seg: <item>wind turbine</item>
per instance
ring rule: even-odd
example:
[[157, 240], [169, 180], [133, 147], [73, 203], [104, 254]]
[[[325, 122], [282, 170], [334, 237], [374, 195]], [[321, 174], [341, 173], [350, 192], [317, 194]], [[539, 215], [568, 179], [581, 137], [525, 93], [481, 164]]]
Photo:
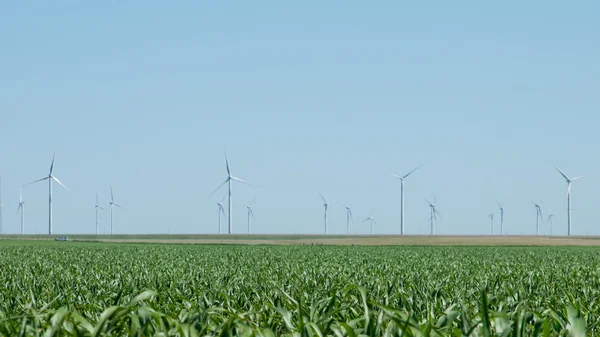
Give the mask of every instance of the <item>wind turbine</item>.
[[48, 234], [52, 236], [52, 182], [53, 180], [66, 190], [69, 190], [54, 176], [53, 175], [53, 170], [55, 158], [55, 154], [54, 153], [53, 157], [49, 172], [49, 175], [43, 178], [37, 180], [30, 183], [26, 184], [27, 185], [46, 180], [48, 180], [49, 184], [49, 219]]
[[227, 155], [225, 155], [226, 162], [227, 176], [226, 180], [212, 193], [209, 197], [216, 193], [220, 188], [226, 184], [228, 184], [228, 223], [229, 227], [228, 230], [228, 234], [232, 234], [232, 195], [231, 190], [232, 192], [232, 188], [231, 181], [238, 181], [245, 184], [252, 186], [251, 184], [239, 178], [235, 177], [231, 175], [230, 164], [229, 166]]
[[110, 216], [110, 234], [113, 235], [114, 233], [114, 225], [113, 227], [114, 219], [114, 208], [115, 206], [119, 208], [123, 209], [123, 207], [119, 205], [114, 202], [114, 197], [113, 193], [112, 186], [110, 186], [111, 196], [111, 201], [109, 202]]
[[570, 178], [561, 170], [555, 165], [554, 167], [558, 170], [561, 175], [566, 179], [567, 185], [567, 200], [568, 222], [568, 234], [570, 237], [571, 233], [571, 183], [579, 179], [583, 178], [583, 176], [579, 176], [574, 178]]
[[329, 204], [328, 204], [326, 200], [322, 194], [323, 193], [319, 193], [324, 203], [323, 205], [324, 207], [324, 232], [326, 236], [327, 234], [327, 212]]
[[504, 213], [504, 209], [502, 205], [497, 201], [499, 207], [500, 213], [500, 235], [503, 235], [503, 225]]
[[[96, 203], [94, 207], [95, 207], [95, 222], [96, 228], [95, 226], [96, 231], [96, 235], [99, 235], [99, 211], [101, 210], [106, 211], [106, 209], [100, 206], [99, 203], [98, 199], [98, 195], [96, 192]], [[111, 221], [111, 228], [112, 226], [112, 219]]]
[[426, 163], [423, 163], [409, 172], [403, 176], [398, 175], [391, 173], [391, 175], [399, 179], [400, 179], [401, 183], [401, 235], [404, 235], [405, 231], [404, 216], [404, 181], [408, 176], [421, 167]]
[[373, 235], [373, 224], [376, 224], [376, 222], [373, 216], [372, 215], [370, 216], [362, 222], [364, 223], [368, 221], [370, 221], [370, 235]]
[[435, 231], [435, 223], [437, 219], [437, 215], [440, 215], [436, 208], [436, 200], [437, 198], [435, 196], [434, 201], [433, 203], [432, 203], [426, 199], [425, 200], [428, 204], [430, 208], [430, 213], [431, 213], [430, 217], [431, 227], [430, 231], [431, 235], [434, 235]]
[[221, 234], [221, 215], [222, 213], [224, 217], [225, 216], [225, 212], [224, 209], [223, 204], [225, 197], [225, 195], [221, 200], [220, 202], [215, 202], [218, 206], [218, 234]]
[[350, 207], [346, 205], [344, 205], [344, 206], [346, 210], [347, 229], [347, 233], [346, 233], [348, 236], [349, 232], [350, 222], [354, 221], [353, 220], [352, 212]]
[[20, 230], [22, 236], [24, 233], [24, 208], [25, 202], [23, 201], [22, 194], [22, 190], [23, 188], [21, 186], [20, 190], [20, 194], [19, 203], [17, 211], [17, 213], [18, 215], [20, 211]]
[[494, 219], [495, 215], [494, 213], [490, 213], [488, 217], [491, 219], [491, 234], [493, 237], [493, 235]]
[[538, 203], [536, 203], [532, 201], [533, 204], [536, 209], [536, 235], [539, 235], [540, 222], [540, 218], [544, 219], [543, 218], [542, 212], [541, 210], [542, 202]]
[[249, 205], [245, 206], [247, 207], [247, 233], [250, 234], [250, 230], [251, 218], [252, 216], [252, 219], [255, 219], [252, 209], [251, 205], [252, 206], [256, 198], [254, 198]]
[[550, 226], [550, 236], [552, 236], [553, 223], [553, 219], [554, 215], [551, 212], [551, 208], [549, 211], [549, 215], [547, 220]]

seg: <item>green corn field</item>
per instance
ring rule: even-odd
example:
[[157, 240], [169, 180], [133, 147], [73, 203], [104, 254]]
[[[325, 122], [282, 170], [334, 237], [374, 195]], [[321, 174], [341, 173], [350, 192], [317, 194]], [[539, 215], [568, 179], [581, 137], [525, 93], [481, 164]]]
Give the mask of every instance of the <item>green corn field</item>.
[[558, 247], [426, 247], [273, 246], [180, 245], [57, 242], [43, 243], [0, 241], [0, 335], [11, 336], [350, 336], [595, 336], [600, 334], [600, 250], [592, 248]]

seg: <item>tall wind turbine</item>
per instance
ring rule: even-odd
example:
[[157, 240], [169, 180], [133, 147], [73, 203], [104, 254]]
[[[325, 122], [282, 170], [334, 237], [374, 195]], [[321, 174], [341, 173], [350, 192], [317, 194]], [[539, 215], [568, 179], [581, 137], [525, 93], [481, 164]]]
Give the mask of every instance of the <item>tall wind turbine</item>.
[[95, 207], [95, 225], [96, 235], [99, 235], [99, 211], [101, 210], [106, 211], [106, 209], [100, 206], [99, 203], [98, 199], [98, 195], [96, 192], [96, 203], [94, 207]]
[[428, 204], [430, 208], [430, 214], [431, 212], [430, 219], [430, 226], [431, 226], [430, 230], [430, 234], [434, 236], [435, 230], [435, 224], [437, 219], [437, 215], [440, 215], [436, 208], [436, 199], [438, 198], [434, 198], [434, 202], [432, 203], [426, 199], [425, 200]]
[[541, 218], [543, 221], [543, 217], [541, 207], [541, 201], [540, 203], [536, 203], [532, 201], [533, 204], [536, 209], [536, 235], [539, 235], [540, 221]]
[[495, 215], [494, 213], [490, 213], [488, 217], [491, 219], [491, 234], [493, 237], [494, 219]]
[[324, 211], [324, 232], [326, 236], [327, 234], [327, 212], [329, 204], [328, 204], [326, 200], [322, 194], [323, 193], [319, 193], [323, 201]]
[[20, 194], [19, 203], [17, 211], [17, 215], [20, 211], [20, 230], [22, 236], [24, 233], [24, 212], [25, 212], [24, 208], [25, 202], [23, 201], [22, 194], [22, 190], [23, 188], [21, 186], [20, 190]]
[[405, 231], [404, 216], [404, 181], [408, 176], [421, 167], [426, 163], [423, 163], [403, 176], [392, 174], [391, 175], [399, 179], [400, 179], [401, 183], [401, 235], [404, 235]]
[[48, 180], [49, 184], [49, 219], [48, 234], [52, 236], [52, 228], [53, 230], [52, 223], [52, 182], [53, 180], [66, 190], [69, 190], [54, 176], [53, 175], [53, 170], [55, 158], [55, 154], [54, 153], [53, 157], [49, 172], [49, 175], [43, 178], [37, 180], [30, 183], [26, 184], [27, 185], [46, 180]]
[[217, 204], [218, 208], [218, 234], [221, 234], [221, 215], [222, 213], [224, 217], [225, 216], [225, 212], [224, 209], [223, 204], [225, 197], [225, 195], [221, 200], [220, 202], [214, 202]]
[[555, 165], [554, 167], [558, 170], [561, 175], [566, 179], [567, 185], [567, 200], [568, 222], [568, 234], [570, 237], [571, 233], [571, 183], [579, 179], [583, 178], [583, 176], [579, 176], [574, 178], [570, 178], [561, 170]]
[[347, 222], [346, 220], [347, 233], [346, 233], [348, 236], [349, 232], [350, 224], [353, 220], [352, 212], [350, 207], [346, 205], [344, 205], [344, 206], [346, 210], [346, 217]]
[[256, 198], [254, 198], [249, 205], [245, 206], [247, 207], [247, 233], [250, 234], [250, 230], [251, 218], [254, 219], [255, 219], [253, 212], [251, 205], [252, 206]]
[[497, 201], [499, 207], [500, 213], [500, 235], [503, 235], [503, 225], [504, 213], [504, 209], [502, 205]]
[[114, 233], [114, 208], [115, 206], [119, 208], [123, 209], [123, 207], [119, 205], [114, 202], [114, 198], [112, 186], [110, 186], [111, 197], [111, 201], [109, 202], [110, 216], [110, 234], [113, 235]]
[[553, 219], [554, 215], [551, 213], [551, 209], [550, 209], [548, 218], [547, 220], [549, 224], [550, 228], [550, 236], [552, 236], [553, 223]]
[[232, 188], [231, 181], [238, 181], [245, 184], [252, 186], [251, 184], [239, 178], [235, 177], [231, 175], [230, 164], [229, 166], [227, 155], [225, 155], [226, 162], [227, 176], [226, 180], [212, 193], [209, 197], [216, 193], [220, 188], [226, 184], [228, 184], [228, 223], [229, 227], [228, 230], [228, 234], [232, 234]]
[[373, 235], [373, 226], [374, 222], [376, 225], [376, 222], [373, 216], [370, 216], [362, 222], [365, 223], [365, 222], [370, 221], [370, 235]]

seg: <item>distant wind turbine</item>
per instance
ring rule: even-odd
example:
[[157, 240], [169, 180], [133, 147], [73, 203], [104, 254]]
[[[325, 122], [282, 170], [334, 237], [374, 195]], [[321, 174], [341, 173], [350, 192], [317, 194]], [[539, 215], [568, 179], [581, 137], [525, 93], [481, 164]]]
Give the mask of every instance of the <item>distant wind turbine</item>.
[[228, 234], [232, 234], [232, 229], [233, 231], [232, 224], [232, 187], [231, 182], [236, 181], [252, 186], [251, 184], [239, 178], [232, 176], [231, 173], [230, 166], [228, 160], [227, 155], [225, 155], [226, 162], [227, 176], [226, 180], [208, 197], [210, 197], [216, 193], [220, 188], [226, 184], [228, 184], [228, 226], [229, 226], [228, 230]]
[[408, 176], [421, 167], [426, 163], [423, 163], [409, 172], [403, 176], [398, 175], [391, 173], [391, 175], [401, 180], [401, 185], [401, 235], [404, 235], [405, 231], [404, 216], [404, 181]]
[[327, 234], [327, 212], [329, 204], [327, 202], [322, 193], [319, 193], [323, 201], [324, 211], [324, 232], [326, 236]]
[[544, 220], [543, 219], [543, 217], [541, 207], [542, 202], [538, 203], [536, 203], [532, 201], [533, 204], [536, 209], [536, 235], [539, 235], [540, 223], [540, 219]]
[[25, 209], [24, 211], [25, 202], [22, 197], [22, 192], [23, 188], [21, 186], [20, 190], [20, 194], [19, 203], [17, 210], [17, 214], [19, 214], [20, 211], [20, 230], [22, 236], [24, 233], [24, 215]]
[[552, 213], [550, 208], [548, 218], [547, 220], [549, 224], [550, 228], [550, 236], [552, 236], [553, 222], [554, 215]]
[[218, 234], [221, 234], [221, 215], [222, 213], [224, 217], [225, 216], [225, 212], [224, 209], [223, 204], [225, 197], [225, 195], [221, 200], [220, 202], [214, 202], [217, 204], [218, 208]]
[[499, 207], [500, 213], [500, 235], [503, 235], [503, 227], [504, 213], [504, 209], [502, 205], [497, 201]]
[[494, 223], [494, 219], [495, 215], [494, 213], [490, 213], [488, 217], [490, 218], [491, 222], [491, 234], [493, 237], [494, 231], [493, 233]]
[[110, 186], [111, 197], [111, 201], [109, 202], [110, 216], [110, 234], [113, 235], [114, 233], [114, 207], [117, 207], [123, 209], [123, 207], [119, 205], [114, 202], [114, 198], [112, 186]]
[[368, 218], [363, 221], [363, 223], [368, 222], [366, 221], [370, 221], [370, 235], [373, 235], [373, 224], [376, 224], [376, 222], [373, 216], [369, 216]]
[[567, 200], [568, 222], [568, 234], [570, 237], [571, 233], [571, 186], [572, 182], [573, 182], [579, 179], [583, 178], [583, 176], [579, 176], [574, 178], [570, 178], [561, 170], [555, 165], [554, 167], [558, 170], [561, 175], [566, 179], [567, 185]]
[[95, 209], [95, 225], [96, 235], [99, 235], [99, 211], [101, 210], [105, 211], [107, 210], [99, 205], [98, 195], [96, 192], [96, 203], [94, 207]]
[[346, 224], [347, 230], [346, 234], [348, 235], [349, 233], [350, 224], [353, 220], [352, 212], [350, 206], [344, 205], [344, 206], [346, 210], [346, 217], [347, 219]]
[[253, 212], [251, 205], [252, 206], [256, 198], [254, 198], [249, 205], [245, 206], [247, 207], [247, 232], [248, 234], [252, 233], [250, 232], [251, 218], [254, 219], [255, 219]]
[[437, 200], [436, 196], [433, 203], [432, 203], [426, 199], [425, 200], [428, 204], [430, 208], [430, 224], [431, 226], [430, 231], [431, 235], [435, 235], [435, 224], [437, 219], [437, 215], [440, 215], [436, 208], [436, 198]]
[[30, 183], [26, 184], [27, 185], [46, 180], [50, 181], [49, 182], [49, 217], [48, 234], [52, 236], [52, 229], [53, 231], [52, 222], [52, 182], [53, 180], [66, 190], [69, 190], [54, 176], [53, 175], [53, 170], [55, 158], [55, 154], [54, 153], [53, 157], [49, 172], [49, 175], [43, 178], [37, 180]]

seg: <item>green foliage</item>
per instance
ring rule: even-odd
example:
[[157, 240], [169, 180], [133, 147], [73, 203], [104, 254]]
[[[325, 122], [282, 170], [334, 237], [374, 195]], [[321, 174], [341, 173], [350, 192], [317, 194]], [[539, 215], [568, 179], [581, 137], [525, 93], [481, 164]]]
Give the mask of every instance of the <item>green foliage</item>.
[[600, 251], [593, 248], [437, 247], [221, 246], [86, 244], [74, 243], [30, 244], [0, 243], [0, 336], [279, 336], [308, 337], [337, 336], [590, 336], [600, 334]]

